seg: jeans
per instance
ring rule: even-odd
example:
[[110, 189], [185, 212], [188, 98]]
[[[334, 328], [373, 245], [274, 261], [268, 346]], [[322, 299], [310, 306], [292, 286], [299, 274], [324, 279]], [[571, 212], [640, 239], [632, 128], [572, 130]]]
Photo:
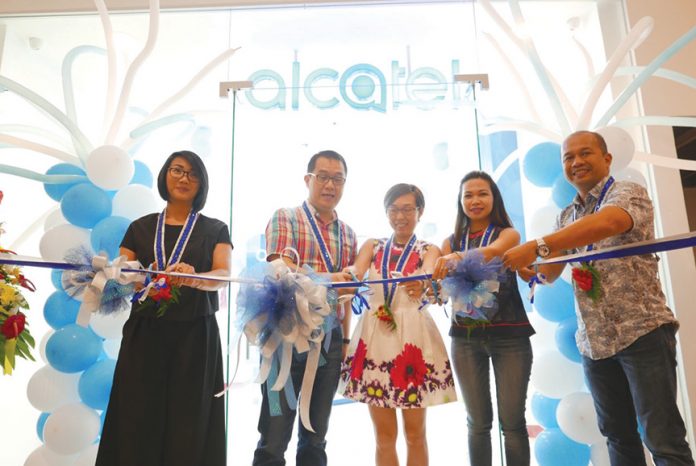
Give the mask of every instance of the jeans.
[[490, 382], [490, 359], [492, 363], [495, 376], [498, 411], [498, 419], [504, 435], [505, 456], [507, 466], [528, 466], [530, 462], [530, 452], [525, 415], [525, 403], [533, 356], [529, 337], [514, 337], [500, 338], [483, 336], [467, 338], [453, 336], [451, 349], [453, 366], [462, 391], [467, 411], [468, 439], [470, 462], [471, 466], [490, 466], [492, 461], [491, 456], [491, 431], [493, 419]]
[[644, 466], [646, 462], [636, 420], [636, 415], [644, 431], [645, 443], [652, 454], [655, 466], [695, 465], [686, 438], [685, 426], [677, 406], [676, 353], [675, 329], [673, 325], [664, 325], [637, 339], [634, 343], [607, 359], [595, 360], [583, 357], [583, 367], [593, 398], [600, 430], [607, 439], [609, 454], [612, 466]]
[[[298, 443], [296, 457], [296, 466], [325, 466], [327, 461], [325, 436], [327, 432], [333, 399], [338, 383], [342, 357], [342, 329], [338, 327], [333, 330], [329, 350], [325, 353], [321, 351], [327, 363], [317, 368], [310, 405], [310, 420], [315, 433], [308, 431], [298, 419]], [[280, 399], [282, 414], [277, 416], [270, 415], [266, 386], [265, 382], [261, 388], [263, 397], [258, 426], [260, 437], [254, 455], [253, 466], [282, 466], [286, 464], [284, 455], [292, 435], [293, 425], [297, 411], [289, 409], [285, 397], [281, 391]], [[291, 375], [296, 394], [299, 396], [306, 362], [306, 354], [294, 353], [291, 369]]]

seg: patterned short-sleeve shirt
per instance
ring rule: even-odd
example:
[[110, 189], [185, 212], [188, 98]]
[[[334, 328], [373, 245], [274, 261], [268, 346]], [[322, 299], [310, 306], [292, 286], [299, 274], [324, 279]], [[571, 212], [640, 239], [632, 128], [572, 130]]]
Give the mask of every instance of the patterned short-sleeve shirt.
[[[576, 340], [580, 353], [592, 359], [603, 359], [614, 355], [630, 345], [639, 338], [660, 326], [669, 323], [677, 324], [675, 317], [666, 304], [658, 273], [657, 258], [654, 253], [593, 262], [601, 277], [601, 297], [595, 302], [574, 285], [578, 309], [578, 329]], [[599, 210], [611, 206], [620, 208], [629, 214], [634, 226], [627, 232], [601, 240], [594, 245], [595, 250], [646, 240], [654, 239], [654, 216], [652, 203], [643, 187], [635, 183], [616, 181], [609, 190]], [[584, 203], [577, 195], [572, 203], [561, 212], [557, 220], [556, 229], [560, 229], [593, 212], [607, 177], [589, 192]], [[568, 251], [568, 253], [584, 252], [585, 248]]]

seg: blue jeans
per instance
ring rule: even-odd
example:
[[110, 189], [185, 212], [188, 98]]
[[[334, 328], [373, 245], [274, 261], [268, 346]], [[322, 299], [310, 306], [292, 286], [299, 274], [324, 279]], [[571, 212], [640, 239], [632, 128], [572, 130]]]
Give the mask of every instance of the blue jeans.
[[471, 466], [490, 466], [492, 461], [491, 456], [491, 431], [493, 419], [490, 382], [490, 362], [492, 362], [495, 376], [498, 411], [498, 419], [504, 435], [505, 456], [507, 466], [528, 466], [530, 462], [530, 453], [525, 414], [525, 403], [533, 356], [529, 337], [491, 338], [486, 336], [466, 338], [453, 336], [451, 349], [453, 366], [462, 392], [467, 411], [468, 439], [470, 462]]
[[[338, 383], [342, 357], [342, 329], [338, 327], [333, 329], [329, 351], [322, 353], [327, 362], [317, 369], [310, 405], [310, 420], [315, 433], [309, 432], [298, 419], [298, 444], [296, 454], [296, 466], [325, 466], [327, 461], [325, 436], [327, 432], [333, 399]], [[284, 455], [291, 438], [296, 411], [289, 409], [285, 397], [281, 391], [280, 399], [282, 414], [277, 416], [270, 415], [266, 383], [261, 386], [263, 397], [258, 429], [261, 435], [254, 454], [253, 466], [282, 466], [286, 464]], [[306, 362], [306, 354], [294, 353], [291, 372], [295, 393], [299, 395]]]
[[612, 466], [645, 466], [644, 454], [636, 420], [636, 415], [645, 433], [645, 443], [652, 454], [655, 466], [695, 465], [686, 438], [686, 429], [677, 406], [676, 351], [675, 328], [671, 325], [664, 325], [641, 337], [609, 359], [593, 360], [583, 356], [583, 367], [594, 401], [600, 430], [607, 439], [609, 454]]

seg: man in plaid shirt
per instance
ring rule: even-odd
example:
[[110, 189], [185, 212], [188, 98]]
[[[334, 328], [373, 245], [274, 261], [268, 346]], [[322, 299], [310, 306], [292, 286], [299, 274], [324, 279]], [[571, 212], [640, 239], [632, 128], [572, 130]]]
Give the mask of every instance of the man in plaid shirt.
[[[326, 274], [331, 281], [345, 281], [349, 278], [341, 271], [354, 263], [357, 247], [356, 235], [353, 230], [338, 218], [335, 209], [342, 196], [347, 174], [346, 162], [341, 155], [333, 151], [323, 151], [316, 154], [310, 159], [304, 179], [309, 195], [307, 200], [300, 207], [279, 209], [274, 214], [266, 227], [266, 244], [267, 260], [271, 261], [281, 256], [291, 267], [308, 265], [316, 272]], [[350, 327], [350, 309], [342, 320], [336, 319], [336, 325], [328, 331], [325, 338], [331, 338], [328, 349], [322, 352], [325, 363], [317, 369], [311, 400], [310, 416], [315, 433], [308, 431], [300, 422], [296, 458], [296, 466], [323, 466], [327, 464], [326, 443], [325, 439], [334, 394], [337, 388], [341, 364], [347, 344]], [[254, 455], [253, 466], [285, 466], [284, 454], [291, 437], [296, 410], [289, 407], [283, 392], [279, 392], [280, 415], [271, 412], [269, 401], [267, 381], [262, 387], [263, 398], [258, 428], [261, 435]], [[300, 393], [307, 355], [294, 352], [291, 373], [295, 393]], [[299, 264], [295, 264], [296, 257], [285, 248], [294, 248], [299, 254]]]

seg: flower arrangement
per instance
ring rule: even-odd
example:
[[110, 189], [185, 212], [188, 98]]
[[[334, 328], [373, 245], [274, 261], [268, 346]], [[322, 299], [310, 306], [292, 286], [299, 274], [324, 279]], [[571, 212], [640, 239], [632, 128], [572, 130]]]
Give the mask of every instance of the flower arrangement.
[[385, 304], [379, 306], [377, 310], [375, 311], [375, 315], [377, 318], [379, 320], [386, 323], [388, 327], [391, 331], [396, 331], [397, 325], [395, 321], [394, 316], [389, 306], [385, 302]]
[[[30, 333], [25, 315], [20, 309], [27, 310], [29, 306], [21, 291], [22, 288], [32, 291], [36, 288], [21, 272], [20, 267], [0, 265], [0, 363], [3, 367], [3, 373], [10, 376], [15, 367], [16, 356], [34, 361], [31, 350], [35, 345], [35, 341]], [[0, 253], [14, 254], [14, 252], [0, 248]], [[0, 223], [0, 234], [4, 232]]]
[[167, 275], [158, 274], [153, 280], [148, 274], [144, 284], [144, 288], [133, 295], [132, 302], [138, 302], [139, 304], [135, 310], [140, 311], [154, 308], [157, 317], [162, 317], [166, 312], [169, 306], [173, 303], [175, 304], [179, 302], [180, 288], [171, 284], [170, 279]]
[[600, 275], [598, 271], [594, 266], [587, 262], [583, 262], [579, 267], [573, 267], [572, 272], [572, 278], [580, 290], [584, 291], [587, 295], [589, 297], [595, 302], [599, 299], [601, 290], [600, 283]]

